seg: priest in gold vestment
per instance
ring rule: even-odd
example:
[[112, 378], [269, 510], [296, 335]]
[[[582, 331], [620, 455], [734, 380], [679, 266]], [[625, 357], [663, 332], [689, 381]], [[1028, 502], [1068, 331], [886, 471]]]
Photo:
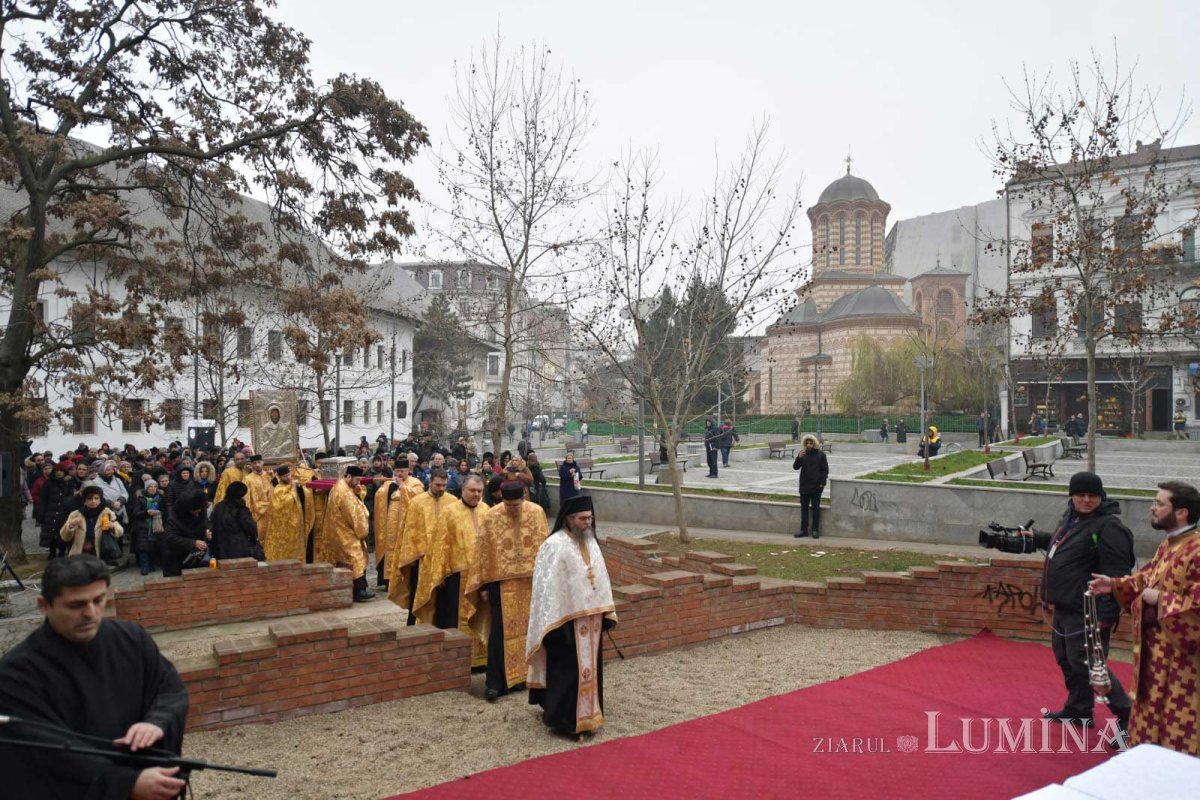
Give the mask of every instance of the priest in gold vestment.
[[425, 488], [421, 481], [411, 476], [407, 458], [396, 461], [392, 479], [378, 488], [375, 498], [376, 540], [375, 556], [378, 588], [385, 593], [390, 589], [387, 553], [396, 546], [411, 500], [425, 492]]
[[525, 500], [525, 484], [518, 480], [502, 482], [501, 487], [502, 502], [485, 512], [476, 543], [475, 556], [468, 573], [466, 594], [472, 609], [470, 624], [475, 633], [487, 642], [486, 697], [490, 702], [526, 681], [526, 649], [534, 562], [538, 551], [548, 533], [545, 513], [539, 505]]
[[1111, 593], [1121, 605], [1130, 609], [1133, 622], [1133, 705], [1128, 729], [1129, 745], [1153, 744], [1200, 757], [1200, 631], [1200, 530], [1200, 494], [1195, 487], [1178, 481], [1162, 482], [1151, 507], [1151, 526], [1167, 535], [1152, 560], [1136, 573], [1118, 578], [1095, 576], [1089, 587], [1095, 595]]
[[292, 469], [287, 465], [280, 465], [275, 471], [278, 483], [273, 487], [271, 497], [271, 510], [268, 517], [265, 533], [261, 535], [266, 560], [271, 561], [289, 559], [297, 559], [304, 563], [309, 540], [316, 518], [316, 507], [312, 491], [305, 488], [294, 478]]
[[417, 624], [412, 608], [419, 583], [422, 564], [430, 540], [441, 536], [445, 524], [444, 511], [457, 499], [447, 493], [448, 476], [444, 470], [437, 469], [431, 474], [428, 492], [411, 499], [396, 541], [388, 550], [388, 565], [389, 599], [409, 611], [408, 625]]
[[552, 533], [540, 547], [535, 564], [527, 641], [529, 703], [542, 705], [544, 724], [563, 734], [576, 734], [595, 731], [603, 725], [603, 663], [601, 633], [616, 625], [615, 606], [606, 565], [595, 535], [593, 501], [589, 495], [578, 495], [564, 501]]
[[270, 475], [264, 471], [262, 456], [254, 455], [249, 458], [249, 470], [246, 474], [244, 480], [248, 490], [246, 504], [253, 517], [260, 535], [269, 528], [269, 515], [271, 507], [274, 486]]
[[325, 535], [333, 535], [330, 543], [336, 550], [334, 565], [349, 568], [354, 576], [353, 599], [357, 603], [371, 600], [375, 594], [369, 590], [365, 576], [367, 565], [367, 552], [366, 541], [369, 531], [367, 510], [358, 490], [363, 471], [361, 467], [352, 465], [347, 467], [344, 476], [337, 481], [330, 491], [325, 512], [326, 516]]
[[472, 638], [472, 666], [482, 666], [486, 661], [484, 642], [475, 636], [468, 624], [472, 610], [463, 595], [464, 579], [472, 560], [484, 507], [481, 503], [485, 484], [480, 476], [469, 473], [461, 486], [462, 498], [444, 510], [445, 525], [434, 529], [421, 566], [413, 613], [417, 622], [445, 629], [457, 628]]
[[243, 450], [237, 450], [233, 456], [232, 463], [226, 465], [220, 476], [213, 500], [213, 506], [222, 502], [229, 485], [235, 482], [245, 482], [247, 458]]

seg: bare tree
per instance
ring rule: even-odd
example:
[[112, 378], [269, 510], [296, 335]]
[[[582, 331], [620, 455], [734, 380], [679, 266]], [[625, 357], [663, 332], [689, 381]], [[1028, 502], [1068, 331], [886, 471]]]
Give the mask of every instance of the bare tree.
[[579, 246], [590, 238], [577, 211], [593, 192], [579, 165], [581, 148], [592, 124], [590, 99], [578, 80], [566, 77], [547, 48], [531, 44], [506, 53], [498, 36], [458, 69], [458, 88], [451, 107], [454, 130], [449, 134], [451, 152], [439, 158], [439, 180], [450, 195], [448, 207], [439, 210], [442, 221], [433, 232], [443, 248], [479, 263], [502, 269], [502, 277], [491, 302], [476, 313], [491, 326], [490, 338], [503, 353], [499, 392], [491, 417], [497, 445], [505, 428], [518, 370], [529, 370], [545, 379], [545, 359], [549, 358], [559, 373], [565, 365], [564, 337], [545, 337], [533, 323], [547, 311], [552, 296], [561, 293], [581, 267], [574, 260]]
[[[1022, 210], [1021, 223], [1007, 239], [995, 243], [1009, 260], [1010, 283], [1005, 292], [991, 292], [976, 305], [975, 319], [985, 322], [1007, 322], [1013, 318], [1064, 310], [1069, 322], [1046, 333], [1061, 340], [1065, 352], [1076, 338], [1082, 343], [1087, 374], [1088, 420], [1088, 468], [1094, 470], [1097, 411], [1097, 362], [1109, 340], [1124, 333], [1116, 329], [1116, 318], [1137, 311], [1139, 336], [1165, 339], [1189, 328], [1175, 310], [1178, 279], [1172, 266], [1181, 228], [1195, 225], [1194, 220], [1172, 224], [1166, 210], [1190, 184], [1171, 161], [1168, 144], [1182, 122], [1182, 110], [1170, 123], [1161, 120], [1153, 93], [1137, 86], [1132, 70], [1123, 69], [1115, 55], [1111, 67], [1094, 54], [1086, 68], [1073, 61], [1065, 85], [1056, 85], [1051, 76], [1025, 73], [1022, 85], [1010, 89], [1013, 110], [1020, 119], [1020, 129], [994, 130], [993, 162], [1011, 204]], [[1154, 317], [1153, 323], [1141, 321], [1144, 314]]]
[[769, 156], [766, 123], [754, 129], [742, 154], [731, 164], [718, 170], [711, 192], [689, 222], [681, 208], [661, 205], [656, 193], [659, 177], [655, 158], [649, 154], [631, 155], [620, 163], [608, 196], [605, 230], [594, 269], [604, 293], [592, 309], [580, 310], [580, 329], [588, 333], [596, 350], [646, 404], [655, 426], [664, 433], [680, 541], [689, 540], [675, 451], [689, 423], [704, 413], [696, 408], [696, 398], [718, 380], [730, 380], [731, 372], [743, 369], [741, 343], [728, 341], [738, 328], [759, 324], [786, 302], [801, 273], [791, 239], [800, 209], [798, 184], [791, 192], [784, 187], [782, 159]]

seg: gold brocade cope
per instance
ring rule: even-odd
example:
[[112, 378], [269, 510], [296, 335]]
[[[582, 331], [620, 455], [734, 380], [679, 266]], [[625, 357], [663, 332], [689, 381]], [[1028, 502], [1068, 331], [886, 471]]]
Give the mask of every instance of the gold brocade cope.
[[230, 463], [222, 472], [216, 489], [213, 501], [213, 506], [222, 502], [224, 498], [229, 485], [235, 482], [245, 482], [246, 475], [249, 474], [247, 470], [240, 469], [234, 466]]
[[[305, 560], [308, 535], [316, 519], [316, 506], [313, 492], [300, 486], [279, 484], [272, 489], [271, 508], [265, 533], [260, 533], [267, 561], [291, 559]], [[298, 492], [304, 492], [303, 506], [299, 498]]]
[[426, 491], [420, 480], [409, 476], [402, 487], [394, 479], [383, 484], [376, 493], [376, 519], [375, 523], [376, 537], [376, 560], [386, 559], [387, 553], [395, 549], [410, 501]]
[[269, 475], [251, 471], [246, 474], [244, 481], [247, 486], [248, 492], [246, 503], [254, 519], [261, 538], [268, 528], [274, 486]]
[[334, 563], [349, 566], [355, 579], [365, 576], [367, 564], [365, 541], [369, 532], [369, 520], [366, 508], [358, 492], [347, 486], [344, 480], [338, 480], [330, 491], [325, 512], [326, 516], [326, 534], [332, 536], [332, 543], [336, 548]]
[[520, 508], [520, 516], [514, 519], [502, 503], [484, 512], [475, 546], [475, 556], [464, 582], [466, 597], [472, 608], [470, 627], [484, 643], [488, 640], [491, 624], [491, 605], [480, 596], [481, 588], [492, 583], [499, 583], [504, 636], [505, 670], [507, 683], [510, 688], [526, 680], [526, 639], [528, 630], [533, 568], [538, 550], [547, 536], [547, 523], [544, 511], [536, 504], [525, 500]]
[[400, 532], [387, 560], [389, 587], [388, 599], [404, 608], [408, 609], [418, 586], [412, 585], [410, 565], [420, 560], [425, 553], [429, 541], [439, 535], [441, 527], [445, 524], [443, 513], [450, 505], [459, 501], [447, 492], [437, 498], [425, 492], [409, 501]]
[[461, 573], [458, 608], [459, 618], [458, 628], [475, 640], [468, 623], [471, 609], [463, 591], [478, 534], [479, 508], [470, 508], [460, 500], [451, 504], [443, 513], [445, 524], [436, 529], [428, 544], [427, 551], [421, 562], [419, 582], [413, 604], [413, 613], [419, 623], [433, 625], [438, 592], [443, 591], [446, 578], [455, 573]]
[[[1112, 579], [1113, 595], [1122, 606], [1130, 608], [1133, 627], [1133, 683], [1130, 693], [1134, 700], [1128, 729], [1130, 746], [1151, 743], [1200, 757], [1200, 693], [1196, 689], [1200, 682], [1200, 533], [1192, 531], [1168, 538], [1160, 544], [1152, 561], [1132, 575]], [[1158, 589], [1158, 605], [1147, 605], [1141, 596], [1146, 588]]]

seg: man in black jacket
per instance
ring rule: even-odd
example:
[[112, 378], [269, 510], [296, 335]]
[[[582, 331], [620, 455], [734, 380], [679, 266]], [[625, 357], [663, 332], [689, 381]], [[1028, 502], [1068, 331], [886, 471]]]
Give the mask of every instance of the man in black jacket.
[[829, 470], [826, 455], [820, 450], [818, 441], [815, 436], [808, 434], [802, 439], [803, 451], [794, 459], [793, 470], [799, 470], [799, 490], [801, 502], [801, 528], [794, 538], [806, 538], [809, 534], [809, 507], [812, 512], [812, 538], [819, 539], [820, 509], [821, 496], [828, 479]]
[[[1048, 604], [1053, 606], [1052, 643], [1054, 653], [1063, 675], [1068, 693], [1063, 709], [1044, 713], [1046, 719], [1085, 726], [1093, 725], [1094, 693], [1089, 681], [1084, 624], [1084, 594], [1093, 573], [1115, 576], [1129, 575], [1135, 564], [1133, 534], [1119, 519], [1119, 503], [1107, 499], [1100, 477], [1091, 472], [1077, 472], [1070, 479], [1067, 511], [1054, 532], [1022, 531], [1032, 536], [1034, 547], [1047, 551], [1041, 587], [1041, 597], [1044, 617]], [[1107, 659], [1110, 636], [1122, 611], [1111, 595], [1096, 598], [1103, 650]], [[1128, 722], [1131, 700], [1110, 669], [1108, 700], [1123, 732]]]

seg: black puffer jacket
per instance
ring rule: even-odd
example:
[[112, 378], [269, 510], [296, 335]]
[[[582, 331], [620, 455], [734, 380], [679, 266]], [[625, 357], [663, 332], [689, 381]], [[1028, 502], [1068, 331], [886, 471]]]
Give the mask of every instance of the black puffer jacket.
[[[1044, 567], [1041, 591], [1043, 599], [1059, 608], [1083, 614], [1084, 592], [1093, 573], [1117, 577], [1129, 574], [1135, 565], [1133, 534], [1119, 519], [1120, 508], [1117, 500], [1105, 499], [1090, 516], [1077, 515], [1069, 499], [1066, 513], [1053, 533], [1034, 532], [1034, 542], [1037, 547], [1052, 553], [1047, 559]], [[1101, 620], [1112, 623], [1120, 616], [1120, 608], [1110, 594], [1098, 598], [1097, 607]]]
[[803, 494], [811, 494], [822, 490], [828, 479], [829, 470], [826, 455], [818, 447], [810, 450], [806, 448], [794, 459], [793, 470], [800, 470], [799, 479], [799, 491]]
[[163, 575], [168, 577], [182, 574], [183, 562], [196, 546], [195, 542], [205, 540], [208, 520], [205, 511], [207, 504], [206, 496], [196, 484], [184, 484], [174, 499], [164, 532], [163, 563]]
[[227, 497], [214, 507], [210, 521], [213, 534], [213, 556], [219, 560], [223, 559], [255, 557], [258, 546], [258, 533], [256, 524], [250, 511], [241, 498]]

